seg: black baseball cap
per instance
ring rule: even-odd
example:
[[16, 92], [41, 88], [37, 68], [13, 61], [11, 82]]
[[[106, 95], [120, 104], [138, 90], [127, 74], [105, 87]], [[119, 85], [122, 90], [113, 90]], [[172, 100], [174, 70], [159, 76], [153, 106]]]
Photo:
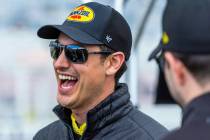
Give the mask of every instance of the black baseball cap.
[[130, 54], [132, 43], [132, 37], [130, 28], [128, 24], [121, 14], [111, 7], [95, 2], [90, 2], [81, 5], [75, 8], [66, 19], [62, 25], [46, 25], [40, 28], [37, 33], [39, 37], [46, 39], [57, 39], [61, 31], [62, 32], [71, 38], [76, 41], [84, 44], [97, 45], [104, 44], [115, 51], [122, 51], [125, 55], [125, 59], [128, 60], [130, 56]]
[[180, 53], [189, 55], [200, 54], [210, 54], [210, 0], [168, 0], [163, 16], [162, 23], [163, 34], [159, 44], [157, 48], [153, 51], [149, 57], [149, 61], [150, 60], [154, 58], [162, 51], [168, 51]]

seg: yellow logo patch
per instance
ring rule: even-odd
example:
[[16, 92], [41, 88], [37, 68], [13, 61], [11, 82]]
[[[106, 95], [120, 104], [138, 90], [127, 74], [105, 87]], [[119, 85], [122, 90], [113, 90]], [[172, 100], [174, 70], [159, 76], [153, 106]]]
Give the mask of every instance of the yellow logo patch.
[[164, 45], [168, 44], [170, 40], [169, 41], [169, 37], [165, 31], [162, 36], [162, 42]]
[[77, 22], [89, 22], [93, 20], [94, 18], [94, 13], [92, 9], [86, 6], [80, 6], [76, 8], [75, 8], [70, 14], [67, 18], [67, 20]]

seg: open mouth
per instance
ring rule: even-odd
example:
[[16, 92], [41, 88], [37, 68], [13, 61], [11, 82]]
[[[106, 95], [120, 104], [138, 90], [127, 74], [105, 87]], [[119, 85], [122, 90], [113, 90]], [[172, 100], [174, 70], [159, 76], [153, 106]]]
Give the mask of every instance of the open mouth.
[[73, 89], [73, 88], [76, 84], [78, 82], [78, 78], [74, 76], [65, 75], [61, 74], [59, 74], [58, 77], [60, 81], [59, 84], [60, 89], [62, 93], [65, 92], [69, 91], [69, 90]]

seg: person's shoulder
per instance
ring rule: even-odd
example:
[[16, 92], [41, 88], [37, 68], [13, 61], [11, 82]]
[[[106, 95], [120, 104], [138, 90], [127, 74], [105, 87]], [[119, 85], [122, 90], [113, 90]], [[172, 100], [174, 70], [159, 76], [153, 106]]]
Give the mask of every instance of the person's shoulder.
[[52, 138], [54, 134], [59, 135], [59, 133], [64, 132], [65, 132], [66, 126], [65, 128], [64, 124], [59, 120], [56, 121], [51, 123], [45, 127], [41, 129], [37, 132], [33, 138], [33, 140], [41, 140], [45, 139], [46, 140], [50, 139], [51, 136]]
[[207, 123], [203, 121], [196, 121], [192, 122], [186, 125], [179, 129], [177, 129], [168, 134], [163, 140], [178, 140], [176, 139], [183, 140], [189, 139], [192, 140], [196, 140], [200, 139], [205, 140], [209, 140], [210, 135], [209, 131], [210, 133], [210, 124]]
[[144, 127], [146, 126], [152, 128], [158, 128], [164, 131], [168, 131], [165, 127], [155, 120], [146, 114], [135, 108], [135, 109], [132, 110], [129, 114], [129, 118], [132, 120], [140, 127], [144, 126]]
[[168, 131], [165, 127], [155, 120], [153, 119], [149, 116], [145, 114], [137, 109], [133, 109], [129, 114], [129, 118], [136, 126], [136, 128], [142, 131], [146, 134], [153, 139], [156, 139], [161, 137], [167, 134], [168, 132]]

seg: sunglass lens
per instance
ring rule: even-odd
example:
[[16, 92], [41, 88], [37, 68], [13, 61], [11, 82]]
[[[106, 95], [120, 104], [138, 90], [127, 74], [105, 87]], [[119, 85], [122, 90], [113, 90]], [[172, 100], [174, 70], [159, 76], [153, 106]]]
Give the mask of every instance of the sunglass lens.
[[86, 49], [81, 47], [77, 47], [79, 46], [75, 47], [74, 45], [70, 45], [66, 47], [65, 52], [66, 57], [72, 62], [75, 63], [82, 63], [86, 62], [86, 61], [88, 57], [88, 53]]
[[54, 59], [58, 59], [58, 58], [62, 51], [62, 48], [56, 47], [51, 47], [50, 49], [51, 57]]
[[88, 53], [86, 49], [82, 48], [83, 49], [77, 49], [76, 51], [78, 58], [78, 62], [81, 63], [82, 63], [86, 62], [88, 57]]
[[50, 49], [50, 53], [52, 58], [56, 60], [57, 58], [58, 60], [58, 58], [61, 53], [63, 49], [57, 41], [51, 41], [49, 45]]

